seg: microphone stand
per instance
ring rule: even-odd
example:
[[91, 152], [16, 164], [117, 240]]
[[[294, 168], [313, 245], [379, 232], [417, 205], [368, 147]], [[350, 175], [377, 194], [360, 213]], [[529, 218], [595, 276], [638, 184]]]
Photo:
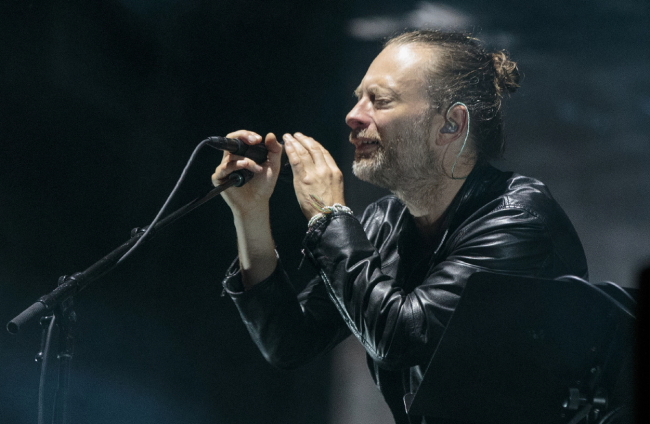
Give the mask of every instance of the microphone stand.
[[[48, 314], [41, 322], [43, 329], [41, 352], [37, 354], [37, 360], [42, 362], [40, 391], [44, 387], [49, 341], [52, 330], [49, 324], [53, 322], [58, 329], [59, 346], [60, 350], [57, 356], [59, 360], [59, 368], [57, 389], [54, 401], [54, 410], [53, 423], [58, 424], [66, 424], [68, 419], [68, 410], [67, 406], [70, 368], [74, 346], [74, 336], [73, 332], [77, 319], [73, 306], [73, 298], [92, 282], [111, 271], [125, 253], [140, 239], [148, 227], [144, 227], [131, 230], [131, 238], [85, 270], [68, 276], [61, 276], [58, 281], [58, 286], [51, 292], [41, 297], [7, 324], [7, 331], [12, 334], [17, 334], [22, 326], [34, 318]], [[253, 174], [246, 169], [230, 173], [227, 180], [218, 186], [211, 189], [204, 195], [179, 208], [157, 222], [149, 233], [151, 235], [215, 197], [228, 188], [242, 186], [252, 178]], [[42, 411], [39, 410], [39, 424], [44, 424]], [[42, 392], [39, 396], [39, 405], [44, 396]]]

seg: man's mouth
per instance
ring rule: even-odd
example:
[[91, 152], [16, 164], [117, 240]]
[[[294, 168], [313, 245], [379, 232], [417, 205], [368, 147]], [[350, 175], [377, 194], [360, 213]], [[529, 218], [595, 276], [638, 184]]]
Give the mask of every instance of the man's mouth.
[[368, 145], [379, 145], [380, 143], [378, 137], [369, 136], [365, 134], [359, 133], [352, 133], [350, 137], [350, 141], [354, 144], [356, 148], [362, 147]]
[[352, 139], [352, 141], [355, 147], [355, 160], [367, 159], [373, 157], [376, 151], [380, 149], [380, 145], [379, 140], [375, 139], [363, 138]]
[[370, 139], [359, 139], [356, 144], [359, 145], [379, 145], [379, 141], [378, 140]]
[[381, 147], [380, 138], [375, 134], [373, 134], [366, 130], [361, 130], [359, 131], [352, 131], [350, 135], [350, 141], [355, 147], [355, 160], [370, 158], [372, 158]]

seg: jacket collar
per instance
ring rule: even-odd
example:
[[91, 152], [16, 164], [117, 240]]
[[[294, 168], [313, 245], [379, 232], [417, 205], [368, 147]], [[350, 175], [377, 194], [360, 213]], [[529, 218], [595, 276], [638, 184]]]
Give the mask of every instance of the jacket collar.
[[461, 188], [452, 201], [446, 212], [446, 216], [441, 227], [441, 232], [449, 233], [454, 231], [469, 217], [481, 207], [494, 197], [499, 188], [503, 188], [502, 182], [504, 182], [513, 174], [510, 172], [504, 172], [500, 171], [484, 161], [477, 163], [467, 177]]

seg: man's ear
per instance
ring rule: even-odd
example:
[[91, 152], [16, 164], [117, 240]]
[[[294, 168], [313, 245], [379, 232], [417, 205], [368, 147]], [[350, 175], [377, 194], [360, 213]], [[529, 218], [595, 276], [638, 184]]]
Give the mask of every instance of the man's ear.
[[443, 122], [438, 131], [439, 133], [436, 139], [438, 145], [446, 145], [452, 143], [462, 136], [464, 137], [466, 130], [467, 132], [468, 116], [468, 111], [466, 106], [462, 103], [454, 103], [448, 110]]

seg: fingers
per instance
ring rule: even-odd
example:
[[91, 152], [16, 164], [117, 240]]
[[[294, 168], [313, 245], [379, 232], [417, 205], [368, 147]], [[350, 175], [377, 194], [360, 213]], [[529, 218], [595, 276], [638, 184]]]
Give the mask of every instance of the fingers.
[[[273, 133], [268, 133], [264, 140], [265, 145], [268, 151], [268, 161], [261, 164], [256, 164], [252, 159], [237, 155], [224, 151], [221, 163], [216, 169], [211, 178], [213, 185], [217, 186], [223, 182], [229, 174], [237, 170], [246, 169], [254, 173], [260, 173], [269, 168], [276, 170], [280, 167], [280, 160], [283, 148]], [[240, 130], [227, 134], [227, 138], [236, 138], [248, 144], [253, 145], [262, 142], [262, 137], [258, 134], [252, 131], [244, 130]]]
[[[222, 183], [232, 172], [243, 169], [246, 169], [254, 173], [258, 173], [262, 172], [264, 168], [249, 158], [242, 158], [240, 159], [223, 161], [216, 169], [211, 178], [213, 185], [216, 186]], [[230, 158], [234, 158], [239, 157], [234, 155], [230, 155]]]
[[267, 148], [270, 153], [281, 153], [283, 149], [282, 145], [277, 141], [277, 137], [272, 133], [268, 133], [266, 136], [265, 140], [265, 144]]
[[298, 132], [293, 135], [285, 134], [283, 138], [287, 147], [287, 154], [292, 165], [300, 167], [315, 165], [316, 167], [320, 167], [326, 165], [324, 154], [328, 152], [317, 142], [312, 138]]
[[331, 155], [323, 146], [312, 138], [296, 132], [293, 136], [286, 133], [283, 137], [288, 158], [293, 170], [294, 180], [294, 189], [299, 203], [306, 217], [311, 218], [320, 211], [313, 203], [314, 197], [326, 205], [332, 205], [336, 203], [344, 204], [343, 185], [343, 176]]
[[[240, 140], [250, 145], [257, 144], [262, 141], [262, 137], [258, 134], [252, 131], [244, 130], [237, 130], [239, 131], [232, 132], [226, 135], [227, 138], [235, 138]], [[243, 156], [235, 155], [229, 152], [224, 150], [221, 164], [220, 166], [228, 162], [229, 162], [247, 159]], [[217, 167], [217, 172], [219, 169]]]
[[264, 167], [255, 163], [255, 161], [251, 159], [226, 153], [220, 165], [217, 167], [212, 175], [212, 185], [217, 186], [223, 182], [230, 174], [241, 169], [246, 169], [256, 174], [263, 171]]
[[226, 138], [236, 138], [241, 140], [248, 144], [256, 144], [262, 142], [262, 137], [258, 134], [252, 131], [244, 130], [240, 130], [227, 134]]
[[[322, 145], [312, 138], [298, 132], [292, 135], [287, 133], [283, 137], [285, 144], [284, 148], [295, 172], [301, 174], [309, 180], [313, 178], [318, 179], [326, 174], [340, 172], [334, 160], [330, 154]], [[221, 164], [216, 169], [212, 177], [212, 181], [215, 186], [221, 183], [231, 173], [237, 170], [246, 169], [258, 174], [266, 169], [270, 172], [274, 173], [279, 169], [283, 147], [278, 141], [276, 136], [272, 133], [268, 133], [263, 140], [268, 151], [268, 161], [259, 165], [250, 159], [227, 152], [224, 152]], [[253, 145], [262, 142], [262, 137], [253, 131], [239, 130], [227, 134], [227, 138], [237, 138], [248, 144]]]
[[265, 140], [265, 145], [267, 149], [268, 153], [267, 154], [268, 162], [272, 170], [276, 172], [279, 170], [281, 162], [281, 158], [283, 150], [283, 146], [279, 143], [276, 137], [273, 133], [267, 133]]

